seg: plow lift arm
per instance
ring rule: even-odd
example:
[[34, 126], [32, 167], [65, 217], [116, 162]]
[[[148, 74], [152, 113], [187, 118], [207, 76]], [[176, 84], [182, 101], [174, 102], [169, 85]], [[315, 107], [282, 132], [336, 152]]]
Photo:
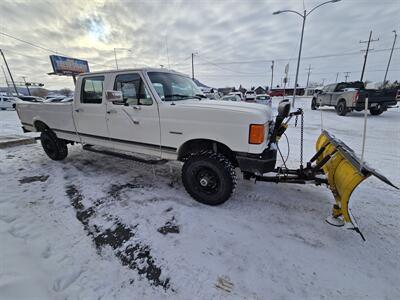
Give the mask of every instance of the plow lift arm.
[[[309, 183], [317, 185], [326, 184], [332, 192], [335, 199], [335, 203], [332, 209], [332, 215], [325, 220], [330, 224], [336, 226], [343, 226], [346, 224], [348, 229], [356, 231], [365, 240], [351, 211], [349, 204], [351, 194], [360, 183], [372, 175], [396, 189], [399, 189], [390, 180], [383, 175], [360, 160], [352, 149], [343, 142], [323, 129], [316, 143], [316, 153], [304, 167], [302, 163], [298, 169], [289, 169], [285, 166], [274, 169], [275, 176], [267, 176], [254, 174], [252, 177], [257, 181], [281, 183], [279, 182], [303, 184]], [[279, 104], [275, 127], [271, 135], [270, 144], [277, 143], [280, 137], [287, 129], [289, 120], [294, 116], [302, 115], [303, 111], [299, 108], [297, 111], [290, 113], [290, 102], [284, 100]]]

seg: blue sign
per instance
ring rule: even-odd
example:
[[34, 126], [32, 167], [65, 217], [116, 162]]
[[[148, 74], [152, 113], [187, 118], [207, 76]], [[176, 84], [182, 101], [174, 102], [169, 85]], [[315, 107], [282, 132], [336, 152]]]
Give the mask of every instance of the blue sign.
[[55, 55], [50, 55], [50, 58], [54, 72], [55, 74], [62, 75], [77, 75], [83, 73], [90, 72], [89, 69], [88, 61], [84, 60]]

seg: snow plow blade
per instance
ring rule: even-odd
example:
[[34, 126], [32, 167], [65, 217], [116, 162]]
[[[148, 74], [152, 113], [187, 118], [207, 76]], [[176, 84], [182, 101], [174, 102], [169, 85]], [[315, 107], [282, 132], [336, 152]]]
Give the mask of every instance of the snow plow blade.
[[327, 131], [323, 131], [319, 137], [316, 144], [316, 149], [319, 154], [316, 162], [326, 161], [322, 168], [326, 176], [330, 188], [334, 196], [336, 203], [333, 207], [332, 216], [327, 222], [337, 226], [350, 225], [349, 228], [358, 232], [361, 236], [364, 239], [353, 216], [349, 207], [349, 202], [351, 194], [360, 183], [372, 175], [389, 185], [397, 189], [399, 189], [384, 176], [361, 161], [356, 155], [352, 149], [348, 147], [345, 143], [331, 135]]

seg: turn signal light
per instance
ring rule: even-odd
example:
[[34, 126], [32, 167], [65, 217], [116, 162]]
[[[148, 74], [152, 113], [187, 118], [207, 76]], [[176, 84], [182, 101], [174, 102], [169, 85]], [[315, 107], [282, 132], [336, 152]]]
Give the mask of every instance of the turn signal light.
[[252, 124], [250, 125], [249, 136], [249, 144], [261, 144], [264, 142], [265, 134], [265, 125], [263, 124]]

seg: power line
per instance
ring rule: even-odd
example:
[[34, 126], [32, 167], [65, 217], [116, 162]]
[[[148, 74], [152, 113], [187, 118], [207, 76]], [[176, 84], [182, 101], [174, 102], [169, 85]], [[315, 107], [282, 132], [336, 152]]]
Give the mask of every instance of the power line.
[[[60, 55], [60, 54], [66, 56], [70, 57], [70, 55], [53, 50], [32, 42], [24, 40], [14, 36], [7, 33], [3, 32], [0, 31], [1, 36], [2, 35], [18, 41], [26, 44], [39, 49], [52, 53]], [[98, 63], [90, 62], [91, 64], [96, 65], [104, 66], [105, 67], [110, 68], [111, 66]]]
[[[255, 60], [232, 61], [214, 62], [211, 64], [216, 65], [224, 65], [245, 64], [266, 63], [272, 63], [273, 59], [253, 59]], [[357, 50], [358, 51], [347, 52], [326, 54], [313, 56], [306, 56], [302, 58], [303, 60], [312, 59], [324, 58], [333, 57], [348, 56], [355, 55], [359, 55], [359, 51]], [[298, 58], [293, 57], [291, 58], [282, 58], [274, 59], [275, 63], [277, 61], [286, 61], [295, 60]], [[391, 51], [391, 48], [384, 48], [382, 49], [377, 49], [373, 51], [375, 52], [380, 52]], [[211, 63], [199, 63], [196, 65], [208, 65]], [[399, 50], [400, 48], [400, 47], [396, 47], [395, 50]], [[176, 64], [174, 65], [178, 65], [180, 64]]]

